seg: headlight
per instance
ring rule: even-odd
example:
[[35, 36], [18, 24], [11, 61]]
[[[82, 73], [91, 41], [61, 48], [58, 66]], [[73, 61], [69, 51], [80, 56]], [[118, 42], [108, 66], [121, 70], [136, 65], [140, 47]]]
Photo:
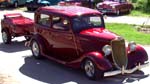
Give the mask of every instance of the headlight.
[[103, 53], [104, 51], [105, 56], [110, 55], [112, 51], [111, 46], [109, 45], [105, 45], [102, 49]]
[[134, 41], [130, 41], [132, 42], [129, 42], [128, 47], [130, 52], [131, 52], [136, 50], [136, 43]]

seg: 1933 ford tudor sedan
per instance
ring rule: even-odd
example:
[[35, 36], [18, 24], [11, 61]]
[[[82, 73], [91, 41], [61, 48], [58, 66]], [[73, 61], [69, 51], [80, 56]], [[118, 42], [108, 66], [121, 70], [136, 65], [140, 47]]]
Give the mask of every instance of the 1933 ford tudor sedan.
[[105, 30], [105, 26], [102, 14], [99, 11], [88, 8], [76, 6], [51, 6], [47, 7], [43, 7], [36, 10], [35, 15], [35, 25], [34, 34], [31, 40], [26, 43], [26, 45], [31, 46], [32, 53], [35, 58], [47, 57], [49, 59], [65, 65], [68, 66], [75, 68], [80, 68], [84, 70], [86, 76], [90, 79], [95, 79], [107, 76], [113, 76], [118, 74], [131, 73], [139, 69], [148, 65], [149, 64], [148, 60], [148, 56], [145, 50], [139, 45], [132, 41], [127, 44], [126, 43], [124, 39], [116, 34], [113, 33], [106, 29]]

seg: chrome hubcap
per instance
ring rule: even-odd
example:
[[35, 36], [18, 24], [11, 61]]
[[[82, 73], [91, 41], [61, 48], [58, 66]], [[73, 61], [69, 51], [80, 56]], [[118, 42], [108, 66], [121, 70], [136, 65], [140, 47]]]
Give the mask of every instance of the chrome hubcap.
[[120, 13], [119, 9], [117, 12], [117, 15], [121, 14]]
[[2, 39], [4, 43], [6, 43], [8, 38], [7, 39], [7, 34], [8, 33], [4, 32], [2, 34]]
[[38, 56], [39, 54], [39, 47], [37, 43], [38, 42], [33, 42], [32, 47], [33, 54], [34, 56]]
[[95, 71], [95, 69], [93, 63], [90, 61], [86, 61], [85, 64], [85, 68], [84, 66], [86, 74], [90, 77], [92, 77], [94, 75]]

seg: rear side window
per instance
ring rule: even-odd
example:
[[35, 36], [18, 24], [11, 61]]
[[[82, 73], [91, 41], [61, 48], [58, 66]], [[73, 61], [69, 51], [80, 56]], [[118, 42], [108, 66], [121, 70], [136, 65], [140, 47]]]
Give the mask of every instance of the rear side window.
[[38, 24], [45, 26], [50, 27], [51, 23], [50, 25], [50, 16], [45, 14], [41, 14], [39, 20], [38, 19]]
[[53, 16], [52, 19], [52, 28], [56, 30], [61, 30], [65, 31], [69, 30], [69, 20], [66, 18], [65, 17]]

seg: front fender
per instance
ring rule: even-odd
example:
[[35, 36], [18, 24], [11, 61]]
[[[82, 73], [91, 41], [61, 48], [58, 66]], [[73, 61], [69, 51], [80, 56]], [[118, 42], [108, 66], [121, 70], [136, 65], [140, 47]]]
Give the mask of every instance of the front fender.
[[128, 58], [128, 68], [130, 68], [137, 64], [137, 63], [141, 63], [142, 64], [146, 61], [148, 61], [148, 55], [146, 51], [142, 46], [138, 45], [137, 44], [136, 50], [127, 54]]
[[96, 65], [98, 69], [105, 71], [109, 70], [113, 67], [112, 66], [108, 59], [105, 58], [102, 53], [98, 52], [91, 52], [85, 55], [86, 57], [87, 58], [92, 60]]

